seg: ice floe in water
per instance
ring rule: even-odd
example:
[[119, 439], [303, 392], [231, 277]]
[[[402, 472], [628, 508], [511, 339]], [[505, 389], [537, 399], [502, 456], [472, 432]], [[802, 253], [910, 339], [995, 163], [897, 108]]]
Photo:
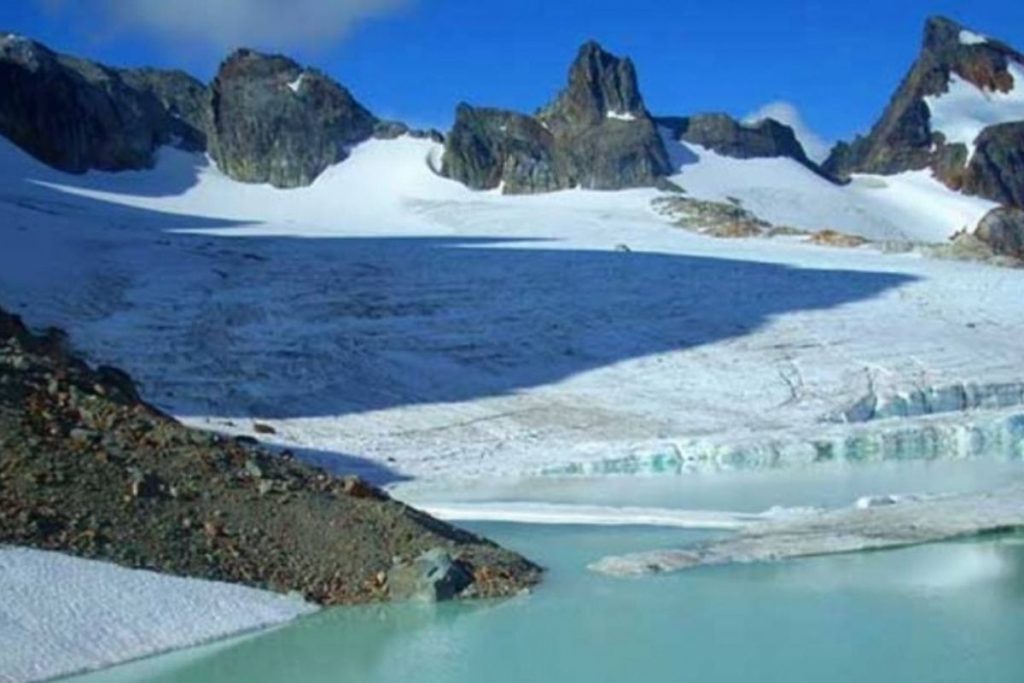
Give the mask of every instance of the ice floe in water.
[[856, 505], [840, 510], [751, 525], [730, 537], [704, 542], [688, 548], [661, 550], [606, 557], [590, 565], [591, 570], [615, 576], [639, 576], [684, 570], [698, 566], [778, 561], [793, 558], [893, 548], [1015, 530], [1024, 528], [1024, 484], [1018, 483], [994, 491], [950, 496], [892, 498], [885, 504]]

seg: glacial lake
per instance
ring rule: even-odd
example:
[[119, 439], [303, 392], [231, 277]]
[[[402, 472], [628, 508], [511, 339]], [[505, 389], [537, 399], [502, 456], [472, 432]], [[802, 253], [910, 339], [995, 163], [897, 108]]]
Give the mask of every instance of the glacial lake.
[[[465, 525], [527, 555], [549, 568], [545, 583], [534, 594], [499, 603], [377, 606], [328, 610], [273, 631], [159, 657], [72, 679], [76, 683], [501, 683], [585, 681], [739, 683], [910, 681], [917, 683], [1020, 683], [1024, 672], [1024, 536], [1011, 536], [879, 552], [807, 559], [778, 564], [707, 568], [643, 579], [621, 580], [590, 573], [585, 565], [609, 554], [674, 547], [721, 532], [654, 528], [477, 523]], [[978, 467], [950, 466], [893, 472], [891, 477], [915, 488], [975, 488], [1022, 471], [991, 469], [966, 484], [966, 472]], [[808, 502], [810, 480], [777, 478], [783, 504]], [[848, 479], [843, 495], [859, 495], [891, 476], [879, 469], [861, 481]], [[713, 505], [738, 495], [730, 484], [704, 502]], [[669, 503], [672, 484], [645, 482], [663, 492], [659, 504]], [[812, 488], [838, 485], [814, 475]], [[758, 478], [756, 488], [763, 492], [772, 479]]]
[[551, 568], [546, 585], [533, 595], [498, 604], [373, 607], [329, 610], [271, 633], [158, 658], [75, 679], [77, 683], [226, 683], [446, 682], [687, 681], [723, 683], [900, 680], [918, 683], [1020, 683], [1024, 670], [1024, 543], [1011, 540], [944, 544], [891, 552], [804, 560], [780, 565], [718, 568], [655, 578], [624, 581], [594, 575], [583, 569], [586, 563], [607, 553], [674, 545], [694, 532], [672, 533], [653, 529], [489, 525], [478, 529], [545, 562]]

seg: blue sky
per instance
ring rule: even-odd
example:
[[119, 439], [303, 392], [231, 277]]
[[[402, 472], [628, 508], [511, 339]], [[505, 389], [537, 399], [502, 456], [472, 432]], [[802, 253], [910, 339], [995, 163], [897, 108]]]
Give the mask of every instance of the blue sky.
[[722, 111], [741, 116], [777, 99], [795, 103], [811, 127], [831, 141], [870, 127], [917, 53], [924, 18], [942, 13], [1024, 50], [1024, 4], [1017, 0], [944, 1], [940, 0], [814, 0], [779, 2], [757, 0], [674, 2], [647, 0], [608, 2], [593, 0], [194, 0], [155, 3], [147, 0], [20, 0], [0, 5], [0, 28], [30, 35], [57, 49], [118, 65], [179, 66], [207, 80], [230, 44], [244, 42], [256, 47], [284, 51], [333, 75], [380, 116], [401, 118], [417, 125], [448, 126], [458, 100], [530, 111], [545, 103], [564, 82], [567, 67], [581, 41], [594, 37], [612, 51], [634, 58], [649, 108], [662, 115]]

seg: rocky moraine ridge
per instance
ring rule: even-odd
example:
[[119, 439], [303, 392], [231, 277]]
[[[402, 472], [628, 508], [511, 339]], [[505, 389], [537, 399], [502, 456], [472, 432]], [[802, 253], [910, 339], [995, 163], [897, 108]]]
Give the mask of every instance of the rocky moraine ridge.
[[522, 557], [390, 499], [385, 493], [354, 477], [336, 477], [299, 462], [287, 454], [270, 453], [250, 440], [229, 438], [184, 427], [141, 401], [129, 376], [110, 368], [93, 369], [65, 350], [65, 341], [57, 331], [32, 335], [17, 318], [0, 310], [0, 543], [59, 551], [130, 567], [301, 594], [309, 600], [326, 605], [409, 598], [439, 599], [510, 596], [538, 582], [541, 570]]

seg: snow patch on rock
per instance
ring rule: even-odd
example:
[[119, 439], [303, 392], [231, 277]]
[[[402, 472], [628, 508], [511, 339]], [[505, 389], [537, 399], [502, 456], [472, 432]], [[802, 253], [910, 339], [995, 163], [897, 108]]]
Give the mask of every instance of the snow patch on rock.
[[293, 93], [297, 94], [299, 93], [306, 76], [305, 72], [299, 74], [297, 78], [287, 84], [287, 86]]
[[963, 45], [968, 45], [966, 46], [986, 44], [988, 42], [988, 38], [982, 35], [969, 30], [963, 29], [959, 35], [959, 42]]
[[930, 112], [931, 131], [943, 134], [947, 144], [964, 144], [968, 149], [970, 158], [974, 156], [976, 139], [985, 128], [995, 125], [1024, 120], [1024, 66], [1010, 60], [1006, 68], [1013, 78], [1014, 86], [1009, 92], [990, 91], [979, 87], [955, 73], [951, 74], [947, 92], [939, 95], [925, 97], [924, 100]]

